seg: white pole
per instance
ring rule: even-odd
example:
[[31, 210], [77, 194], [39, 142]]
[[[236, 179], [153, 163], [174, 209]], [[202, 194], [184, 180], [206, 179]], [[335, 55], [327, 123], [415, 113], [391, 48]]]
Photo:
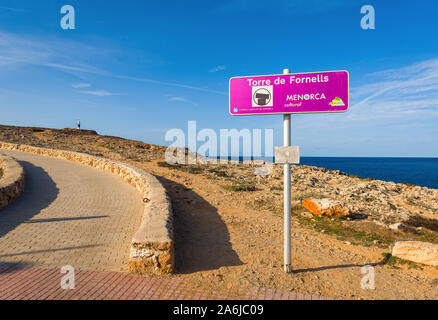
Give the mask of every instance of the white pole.
[[[288, 273], [292, 272], [291, 257], [291, 177], [290, 164], [284, 164], [284, 271]], [[285, 114], [283, 119], [284, 129], [284, 146], [291, 146], [291, 114]], [[291, 74], [290, 69], [284, 69], [282, 74]]]

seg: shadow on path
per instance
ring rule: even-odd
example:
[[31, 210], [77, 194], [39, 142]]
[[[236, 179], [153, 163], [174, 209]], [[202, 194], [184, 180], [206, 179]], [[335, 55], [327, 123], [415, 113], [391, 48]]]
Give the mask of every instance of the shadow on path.
[[357, 267], [361, 268], [362, 267], [368, 265], [374, 267], [386, 264], [388, 258], [384, 258], [382, 261], [373, 263], [361, 264], [352, 264], [338, 265], [321, 267], [304, 269], [293, 270], [293, 273], [299, 273], [314, 272], [327, 270], [336, 269], [352, 268]]
[[8, 206], [0, 210], [0, 238], [4, 236], [21, 224], [29, 221], [32, 217], [36, 215], [46, 208], [57, 198], [59, 191], [55, 183], [44, 169], [36, 166], [31, 163], [24, 161], [18, 161], [24, 168], [26, 175], [25, 190], [21, 196], [18, 199]]
[[168, 191], [172, 201], [174, 216], [174, 233], [176, 265], [176, 273], [183, 274], [216, 269], [225, 266], [235, 266], [243, 264], [240, 260], [236, 252], [231, 248], [230, 237], [227, 227], [218, 213], [216, 208], [196, 193], [182, 185], [173, 181], [157, 176], [157, 178], [165, 187]]
[[87, 248], [92, 248], [102, 246], [101, 244], [96, 244], [98, 245], [86, 245], [73, 247], [57, 248], [41, 250], [28, 251], [24, 252], [14, 253], [10, 254], [0, 255], [0, 258], [17, 256], [24, 255], [28, 255], [30, 254], [35, 255], [35, 254], [51, 252], [66, 251], [77, 250]]
[[28, 264], [24, 262], [11, 262], [5, 261], [1, 262], [0, 260], [0, 275], [12, 272], [29, 267], [29, 264]]
[[[103, 215], [105, 216], [97, 216], [77, 217], [72, 217], [68, 218], [68, 217], [63, 218], [59, 218], [39, 219], [34, 219], [26, 221], [23, 221], [23, 223], [30, 223], [28, 224], [37, 223], [47, 223], [51, 222], [68, 221], [77, 221], [95, 219], [108, 218], [109, 216], [107, 215]], [[1, 222], [1, 217], [0, 220]]]

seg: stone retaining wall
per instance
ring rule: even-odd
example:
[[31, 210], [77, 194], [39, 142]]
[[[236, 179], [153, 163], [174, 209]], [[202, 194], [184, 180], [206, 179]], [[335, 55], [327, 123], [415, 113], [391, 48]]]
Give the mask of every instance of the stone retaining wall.
[[25, 185], [25, 174], [23, 169], [21, 165], [15, 160], [7, 156], [0, 154], [0, 167], [3, 171], [3, 175], [0, 179], [0, 209], [7, 206], [16, 199], [23, 193]]
[[173, 221], [173, 212], [170, 200], [165, 189], [155, 177], [142, 169], [120, 162], [76, 152], [50, 149], [0, 142], [0, 149], [14, 150], [32, 153], [80, 163], [95, 168], [116, 174], [125, 181], [129, 183], [138, 190], [143, 199], [145, 208], [143, 214], [141, 226], [134, 236], [131, 243], [130, 254], [129, 268], [131, 272], [142, 273], [146, 272], [165, 273], [171, 273], [174, 269]]

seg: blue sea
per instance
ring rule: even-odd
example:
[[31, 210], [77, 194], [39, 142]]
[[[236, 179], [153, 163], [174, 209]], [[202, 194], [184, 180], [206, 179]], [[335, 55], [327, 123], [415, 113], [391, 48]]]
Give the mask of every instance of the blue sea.
[[[307, 165], [326, 168], [333, 170], [339, 170], [346, 173], [364, 178], [371, 178], [398, 183], [408, 183], [430, 188], [438, 189], [438, 158], [391, 158], [387, 157], [383, 158], [363, 157], [301, 157], [301, 165]], [[273, 161], [273, 158], [266, 158], [263, 160]], [[241, 157], [240, 161], [244, 160]]]
[[368, 157], [364, 158], [346, 157], [301, 157], [301, 164], [313, 166], [322, 167], [333, 170], [339, 170], [346, 173], [358, 176], [362, 178], [371, 178], [398, 183], [408, 183], [431, 188], [438, 189], [438, 158], [374, 158]]

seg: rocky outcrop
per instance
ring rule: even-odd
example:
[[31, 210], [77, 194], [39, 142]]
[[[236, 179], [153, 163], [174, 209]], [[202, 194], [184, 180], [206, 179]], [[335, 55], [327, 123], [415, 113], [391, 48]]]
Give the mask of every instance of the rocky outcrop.
[[131, 241], [130, 262], [129, 260], [130, 271], [135, 272], [171, 273], [174, 269], [173, 223], [173, 213], [171, 203], [166, 191], [159, 181], [152, 175], [142, 169], [120, 162], [76, 152], [35, 147], [31, 146], [6, 143], [0, 142], [0, 149], [14, 150], [42, 155], [76, 162], [115, 174], [136, 188], [144, 200], [145, 207], [141, 225]]
[[0, 179], [0, 209], [8, 205], [19, 197], [23, 193], [25, 186], [25, 173], [21, 165], [15, 160], [10, 157], [0, 154], [0, 167], [3, 171], [3, 175]]
[[345, 217], [349, 215], [349, 212], [342, 202], [338, 201], [331, 200], [326, 198], [320, 199], [315, 199], [310, 197], [303, 200], [302, 206], [307, 209], [311, 212], [316, 215], [325, 216], [332, 216]]
[[438, 245], [425, 242], [413, 241], [397, 241], [392, 250], [392, 256], [405, 260], [411, 261], [422, 264], [434, 266], [438, 266]]
[[140, 141], [129, 140], [118, 137], [98, 135], [95, 130], [73, 129], [66, 128], [61, 130], [49, 128], [8, 126], [0, 125], [0, 141], [17, 144], [23, 144], [45, 148], [60, 150], [68, 150], [116, 160], [128, 158], [139, 161], [147, 161], [153, 159], [163, 159], [166, 147], [148, 144]]
[[[340, 201], [345, 204], [351, 215], [368, 215], [368, 220], [386, 226], [398, 223], [405, 225], [414, 217], [418, 216], [428, 219], [434, 219], [438, 210], [438, 190], [414, 185], [370, 179], [365, 179], [349, 175], [340, 171], [303, 165], [291, 167], [292, 195], [306, 195], [310, 197], [314, 195], [318, 198], [327, 198]], [[275, 165], [273, 173], [265, 180], [275, 182], [283, 178], [283, 168], [279, 165]]]

